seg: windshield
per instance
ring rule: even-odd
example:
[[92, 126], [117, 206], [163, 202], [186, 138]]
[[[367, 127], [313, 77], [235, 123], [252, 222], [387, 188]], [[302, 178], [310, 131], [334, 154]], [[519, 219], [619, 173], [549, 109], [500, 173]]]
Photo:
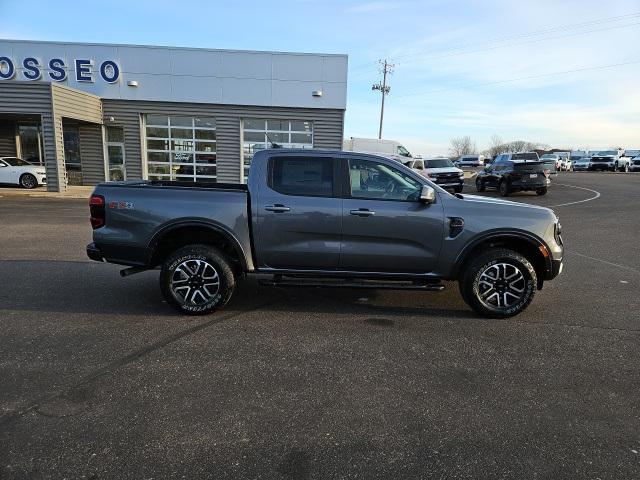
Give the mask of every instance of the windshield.
[[533, 152], [527, 152], [523, 153], [516, 153], [512, 155], [511, 159], [514, 160], [533, 160], [538, 161], [539, 159], [537, 153]]
[[558, 158], [558, 156], [554, 154], [546, 154], [541, 157], [543, 159], [554, 159]]
[[8, 164], [11, 166], [31, 166], [32, 164], [24, 160], [17, 158], [4, 158], [3, 160]]
[[454, 166], [450, 159], [433, 159], [429, 160], [426, 160], [425, 163], [426, 168], [441, 168], [454, 167]]
[[613, 156], [617, 155], [617, 152], [615, 151], [610, 150], [608, 151], [599, 151], [597, 154], [597, 155], [602, 156]]
[[401, 156], [408, 157], [412, 157], [412, 156], [408, 150], [404, 147], [401, 145], [400, 144], [397, 148], [398, 150], [398, 154]]

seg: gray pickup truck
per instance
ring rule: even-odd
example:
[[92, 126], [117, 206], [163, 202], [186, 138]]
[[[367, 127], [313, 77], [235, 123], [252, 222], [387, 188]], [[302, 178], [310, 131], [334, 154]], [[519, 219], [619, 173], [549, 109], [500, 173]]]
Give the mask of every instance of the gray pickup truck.
[[563, 245], [560, 225], [555, 214], [546, 208], [470, 195], [451, 194], [399, 162], [372, 155], [350, 152], [271, 149], [255, 153], [247, 185], [161, 181], [135, 181], [98, 184], [89, 201], [94, 242], [86, 247], [89, 258], [129, 266], [120, 273], [126, 275], [160, 267], [160, 288], [168, 303], [185, 314], [205, 314], [222, 306], [231, 298], [237, 279], [247, 274], [268, 274], [261, 283], [280, 286], [313, 286], [405, 289], [435, 291], [443, 289], [442, 280], [457, 280], [465, 302], [484, 316], [507, 317], [523, 312], [545, 280], [554, 279], [562, 270]]

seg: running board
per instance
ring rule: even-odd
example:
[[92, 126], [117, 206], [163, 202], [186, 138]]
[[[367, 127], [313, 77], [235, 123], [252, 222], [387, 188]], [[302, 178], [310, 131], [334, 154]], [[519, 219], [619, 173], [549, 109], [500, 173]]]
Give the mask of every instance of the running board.
[[356, 279], [352, 280], [339, 279], [323, 280], [299, 278], [288, 278], [286, 279], [260, 280], [259, 285], [275, 287], [310, 287], [315, 288], [319, 287], [326, 288], [348, 288], [371, 289], [411, 290], [430, 291], [442, 291], [446, 286], [436, 283], [415, 282], [399, 281], [395, 282], [371, 280], [360, 280]]

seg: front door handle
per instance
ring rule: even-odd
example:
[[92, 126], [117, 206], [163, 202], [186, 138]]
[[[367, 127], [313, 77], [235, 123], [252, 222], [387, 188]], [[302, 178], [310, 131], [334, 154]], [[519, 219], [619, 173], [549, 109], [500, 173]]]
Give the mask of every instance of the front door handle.
[[274, 205], [269, 205], [264, 208], [266, 209], [264, 210], [278, 213], [289, 212], [291, 208], [280, 204], [276, 204]]
[[363, 208], [359, 208], [361, 209], [356, 209], [350, 210], [350, 214], [362, 217], [367, 217], [375, 215], [375, 211]]

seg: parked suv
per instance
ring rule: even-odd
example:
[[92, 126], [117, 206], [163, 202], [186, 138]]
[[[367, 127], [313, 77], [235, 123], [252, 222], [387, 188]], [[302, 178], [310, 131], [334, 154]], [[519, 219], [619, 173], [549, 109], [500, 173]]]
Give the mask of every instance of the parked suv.
[[485, 158], [484, 155], [472, 154], [467, 155], [461, 155], [455, 163], [459, 168], [466, 167], [474, 167], [483, 166], [485, 162]]
[[416, 159], [405, 162], [405, 164], [425, 177], [429, 179], [441, 187], [447, 189], [451, 189], [457, 193], [461, 193], [463, 189], [464, 177], [464, 172], [453, 164], [449, 158], [442, 157], [423, 160], [421, 159]]
[[638, 155], [631, 160], [629, 167], [629, 171], [633, 172], [637, 172], [640, 171], [640, 155]]
[[486, 167], [476, 178], [476, 188], [478, 192], [482, 192], [489, 187], [498, 189], [501, 195], [505, 197], [516, 191], [534, 191], [539, 195], [546, 195], [550, 183], [544, 164], [540, 161], [510, 160], [505, 160], [497, 159], [493, 164]]

